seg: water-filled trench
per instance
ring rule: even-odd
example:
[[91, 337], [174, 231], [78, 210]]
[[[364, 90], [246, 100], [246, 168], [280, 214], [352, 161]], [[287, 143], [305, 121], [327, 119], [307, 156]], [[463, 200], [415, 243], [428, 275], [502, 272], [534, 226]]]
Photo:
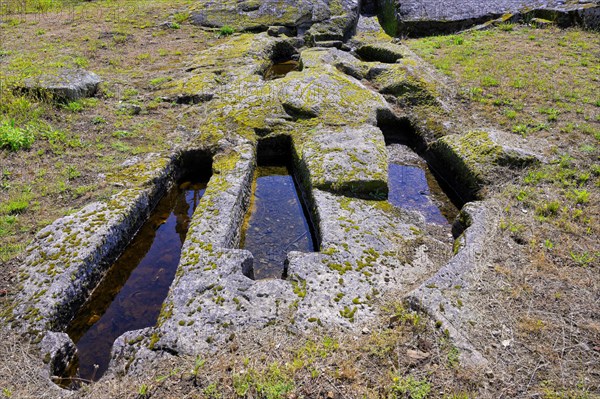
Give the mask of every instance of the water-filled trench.
[[428, 223], [445, 224], [451, 224], [459, 211], [446, 195], [424, 161], [407, 164], [401, 161], [396, 160], [389, 163], [388, 178], [389, 191], [388, 200], [392, 205], [403, 208], [416, 211], [422, 214]]
[[[205, 190], [210, 174], [209, 168], [194, 175], [187, 176], [172, 187], [158, 203], [148, 219], [133, 238], [124, 251], [109, 269], [88, 300], [79, 310], [66, 331], [77, 346], [78, 356], [78, 364], [71, 368], [77, 375], [76, 380], [98, 380], [105, 372], [109, 363], [111, 349], [116, 338], [128, 331], [149, 327], [155, 324], [176, 272], [180, 257], [181, 251], [192, 216]], [[71, 385], [74, 379], [70, 379], [65, 385]]]
[[254, 259], [254, 278], [258, 280], [269, 278], [285, 278], [285, 262], [289, 251], [311, 252], [318, 251], [318, 244], [315, 231], [306, 202], [294, 173], [294, 169], [291, 162], [290, 141], [285, 140], [266, 142], [258, 145], [258, 164], [253, 185], [253, 195], [243, 228], [242, 233], [241, 247], [252, 252]]
[[284, 278], [284, 264], [289, 251], [313, 252], [316, 248], [315, 242], [308, 219], [305, 215], [305, 211], [293, 177], [286, 166], [259, 166], [256, 173], [254, 196], [242, 241], [242, 248], [251, 251], [254, 257], [254, 279], [277, 278]]
[[426, 146], [419, 138], [408, 121], [399, 119], [380, 120], [379, 127], [384, 135], [389, 157], [388, 180], [389, 192], [388, 199], [390, 203], [398, 207], [416, 211], [422, 214], [427, 222], [445, 225], [452, 224], [460, 209], [465, 202], [454, 188], [445, 180], [442, 172], [436, 169], [434, 163], [427, 161], [435, 155], [427, 153]]

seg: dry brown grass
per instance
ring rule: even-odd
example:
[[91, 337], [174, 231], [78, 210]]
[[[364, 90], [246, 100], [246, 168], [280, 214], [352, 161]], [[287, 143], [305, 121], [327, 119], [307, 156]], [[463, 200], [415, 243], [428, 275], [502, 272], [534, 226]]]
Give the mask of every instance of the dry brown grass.
[[23, 341], [22, 337], [13, 334], [4, 328], [0, 332], [0, 355], [2, 359], [0, 363], [0, 393], [3, 398], [49, 398], [56, 397], [56, 391], [48, 384], [52, 384], [44, 375], [42, 370], [39, 366], [40, 360], [34, 353], [31, 346]]
[[[165, 363], [157, 374], [170, 377], [159, 383], [156, 377], [151, 385], [153, 397], [177, 397], [181, 391], [184, 397], [213, 397], [234, 398], [239, 397], [302, 398], [372, 398], [393, 397], [394, 379], [404, 381], [411, 378], [426, 383], [430, 392], [429, 397], [449, 397], [453, 394], [476, 391], [478, 376], [475, 371], [463, 371], [452, 358], [455, 350], [441, 331], [436, 330], [433, 322], [416, 313], [406, 311], [401, 304], [394, 303], [387, 306], [383, 317], [366, 331], [358, 336], [341, 331], [336, 333], [315, 330], [308, 334], [290, 334], [289, 329], [282, 325], [260, 331], [252, 331], [238, 335], [229, 345], [213, 355], [204, 357], [206, 361], [195, 377], [191, 371], [194, 367], [194, 359], [179, 359], [172, 364]], [[411, 350], [425, 355], [423, 360], [409, 356]]]
[[[361, 398], [410, 397], [395, 394], [393, 387], [412, 378], [427, 385], [431, 397], [473, 397], [468, 393], [477, 392], [480, 376], [477, 370], [465, 370], [455, 361], [456, 351], [443, 333], [437, 329], [432, 321], [419, 314], [405, 310], [401, 303], [383, 304], [384, 315], [361, 335], [315, 330], [308, 334], [294, 334], [284, 325], [240, 333], [216, 353], [202, 355], [197, 359], [186, 357], [172, 357], [156, 362], [137, 375], [105, 378], [66, 396], [89, 399], [104, 398], [263, 398]], [[4, 361], [0, 371], [0, 388], [18, 398], [57, 397], [58, 391], [48, 388], [48, 381], [40, 372], [40, 360], [33, 354], [32, 347], [23, 344], [21, 338], [4, 331], [1, 336], [0, 353]]]
[[[600, 374], [596, 365], [600, 364], [600, 336], [594, 326], [600, 313], [598, 268], [600, 264], [600, 163], [600, 46], [599, 33], [579, 30], [537, 29], [520, 26], [505, 26], [488, 31], [416, 40], [409, 43], [418, 53], [457, 81], [475, 113], [486, 116], [486, 120], [524, 137], [529, 144], [547, 157], [550, 163], [528, 171], [505, 186], [487, 188], [488, 196], [498, 199], [502, 232], [496, 237], [497, 245], [488, 249], [488, 258], [494, 260], [475, 299], [480, 303], [479, 315], [486, 325], [474, 330], [474, 337], [488, 359], [492, 360], [495, 377], [493, 385], [499, 394], [508, 397], [591, 398], [600, 396]], [[505, 347], [500, 342], [509, 340], [510, 344]]]

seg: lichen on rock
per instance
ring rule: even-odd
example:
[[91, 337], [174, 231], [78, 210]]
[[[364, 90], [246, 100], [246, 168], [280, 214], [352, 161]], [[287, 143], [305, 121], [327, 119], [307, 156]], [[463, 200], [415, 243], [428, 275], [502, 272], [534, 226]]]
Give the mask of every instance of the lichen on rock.
[[541, 161], [535, 154], [511, 148], [495, 141], [496, 136], [487, 131], [479, 130], [471, 131], [461, 135], [449, 135], [441, 138], [433, 144], [432, 151], [437, 157], [437, 164], [446, 171], [446, 175], [454, 176], [455, 181], [459, 181], [466, 185], [465, 189], [475, 193], [485, 184], [491, 180], [492, 174], [500, 167], [518, 168], [528, 166]]
[[311, 187], [314, 188], [352, 196], [385, 199], [388, 191], [387, 178], [387, 154], [383, 137], [378, 128], [368, 125], [353, 128], [332, 129], [322, 126], [314, 128], [302, 135], [300, 148], [302, 160], [307, 170]]

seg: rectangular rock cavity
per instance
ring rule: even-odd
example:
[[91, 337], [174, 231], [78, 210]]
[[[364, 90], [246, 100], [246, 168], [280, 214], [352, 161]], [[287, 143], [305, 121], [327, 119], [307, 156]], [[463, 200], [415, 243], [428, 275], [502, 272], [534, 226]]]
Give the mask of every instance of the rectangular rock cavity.
[[[390, 113], [379, 113], [378, 118], [378, 126], [382, 131], [388, 151], [389, 161], [388, 180], [390, 192], [389, 197], [390, 202], [405, 200], [403, 192], [407, 188], [402, 185], [409, 184], [414, 189], [413, 182], [409, 182], [404, 177], [410, 178], [406, 174], [413, 174], [417, 179], [422, 181], [426, 177], [433, 194], [439, 198], [440, 207], [445, 218], [452, 219], [465, 204], [473, 199], [471, 195], [467, 193], [467, 183], [450, 174], [447, 166], [440, 162], [437, 156], [432, 152], [424, 139], [416, 131], [414, 127], [407, 118], [402, 118]], [[413, 163], [425, 173], [417, 172], [406, 166]], [[399, 162], [395, 157], [410, 158], [410, 162]], [[442, 221], [438, 216], [430, 215], [425, 217], [430, 220], [435, 219]], [[405, 148], [399, 154], [394, 150]], [[421, 177], [416, 176], [421, 173]]]
[[318, 251], [318, 241], [305, 196], [294, 173], [291, 148], [291, 140], [286, 135], [259, 141], [257, 152], [257, 168], [253, 185], [253, 194], [242, 231], [241, 248], [248, 250], [254, 255], [253, 267], [255, 279], [285, 278], [287, 254], [291, 251], [312, 252]]
[[163, 302], [167, 295], [175, 275], [191, 218], [203, 195], [212, 172], [212, 157], [209, 153], [201, 151], [191, 151], [182, 155], [176, 172], [175, 183], [164, 195], [143, 225], [119, 257], [110, 268], [67, 328], [67, 332], [78, 348], [79, 378], [85, 380], [98, 380], [107, 369], [114, 340], [125, 332], [152, 326], [156, 323]]

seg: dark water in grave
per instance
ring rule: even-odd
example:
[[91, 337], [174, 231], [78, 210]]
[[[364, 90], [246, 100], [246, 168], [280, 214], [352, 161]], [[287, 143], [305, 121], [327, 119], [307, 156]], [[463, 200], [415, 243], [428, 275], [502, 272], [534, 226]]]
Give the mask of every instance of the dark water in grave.
[[458, 213], [458, 209], [451, 202], [426, 166], [422, 167], [401, 165], [396, 163], [389, 163], [388, 179], [389, 191], [388, 200], [392, 205], [406, 209], [419, 211], [425, 218], [427, 222], [445, 225], [450, 223], [451, 224]]
[[[156, 322], [163, 302], [167, 295], [178, 265], [182, 248], [192, 215], [205, 190], [208, 178], [201, 181], [185, 182], [171, 189], [160, 201], [147, 221], [142, 227], [122, 254], [109, 270], [106, 276], [69, 326], [67, 332], [76, 344], [79, 358], [79, 378], [86, 380], [98, 380], [106, 370], [110, 359], [110, 352], [115, 339], [127, 331], [153, 326]], [[94, 364], [99, 365], [96, 371]]]
[[310, 252], [315, 251], [317, 247], [310, 221], [301, 201], [301, 196], [287, 167], [259, 166], [257, 170], [255, 191], [243, 233], [241, 247], [252, 252], [254, 259], [254, 275], [256, 280], [270, 278], [283, 278], [284, 264], [288, 252], [293, 251]]
[[283, 77], [290, 72], [300, 70], [300, 63], [296, 61], [290, 60], [271, 65], [264, 73], [264, 78], [267, 80], [271, 80]]

